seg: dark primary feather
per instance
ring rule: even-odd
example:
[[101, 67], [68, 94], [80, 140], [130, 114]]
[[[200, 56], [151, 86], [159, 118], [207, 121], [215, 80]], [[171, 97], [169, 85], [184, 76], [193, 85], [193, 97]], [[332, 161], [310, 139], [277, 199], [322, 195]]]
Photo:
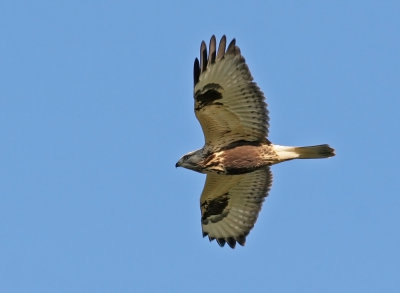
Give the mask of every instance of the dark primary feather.
[[202, 41], [200, 49], [200, 64], [201, 70], [199, 71], [204, 72], [206, 70], [207, 66], [207, 49], [206, 45], [204, 41]]
[[209, 49], [209, 56], [208, 65], [215, 63], [216, 55], [216, 39], [214, 35], [213, 35], [210, 40]]
[[200, 72], [199, 60], [196, 58], [194, 62], [194, 71], [193, 69], [194, 75], [194, 86], [196, 85], [199, 80]]
[[212, 35], [209, 46], [209, 55], [207, 55], [207, 49], [206, 42], [202, 41], [200, 49], [200, 62], [196, 57], [194, 65], [194, 85], [198, 82], [200, 74], [206, 71], [208, 65], [215, 63], [216, 60], [220, 60], [224, 58], [225, 54], [240, 55], [240, 49], [236, 45], [236, 41], [234, 38], [229, 44], [226, 50], [226, 37], [227, 36], [223, 35], [220, 41], [218, 48], [218, 52], [216, 52], [216, 39], [215, 35]]
[[233, 39], [232, 40], [228, 46], [227, 50], [226, 51], [227, 56], [229, 54], [235, 54], [235, 49], [236, 41], [237, 40]]
[[220, 41], [220, 42], [217, 55], [217, 60], [219, 60], [223, 58], [225, 53], [226, 43], [226, 37], [227, 36], [223, 35]]

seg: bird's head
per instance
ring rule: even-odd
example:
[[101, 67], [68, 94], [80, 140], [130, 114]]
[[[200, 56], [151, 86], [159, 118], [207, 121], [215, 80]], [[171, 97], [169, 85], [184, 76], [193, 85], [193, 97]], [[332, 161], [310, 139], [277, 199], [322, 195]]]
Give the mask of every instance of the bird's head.
[[194, 171], [201, 172], [202, 168], [199, 163], [203, 160], [202, 149], [194, 151], [188, 153], [181, 157], [177, 163], [176, 163], [175, 167], [181, 167], [189, 169]]

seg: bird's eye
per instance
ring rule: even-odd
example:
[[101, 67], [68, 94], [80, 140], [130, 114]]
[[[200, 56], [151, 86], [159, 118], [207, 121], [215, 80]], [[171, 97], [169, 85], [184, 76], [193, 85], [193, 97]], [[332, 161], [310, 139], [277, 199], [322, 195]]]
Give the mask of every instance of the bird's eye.
[[185, 155], [183, 158], [185, 161], [190, 158], [190, 155]]

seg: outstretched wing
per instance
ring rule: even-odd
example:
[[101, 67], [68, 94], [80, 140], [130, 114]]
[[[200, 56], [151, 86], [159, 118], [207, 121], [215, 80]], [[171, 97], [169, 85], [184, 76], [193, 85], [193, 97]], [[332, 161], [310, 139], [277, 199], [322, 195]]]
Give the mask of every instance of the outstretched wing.
[[206, 148], [217, 149], [227, 146], [231, 143], [238, 141], [260, 142], [265, 141], [268, 133], [268, 113], [263, 94], [253, 79], [239, 48], [235, 44], [235, 39], [233, 39], [226, 50], [226, 36], [222, 37], [217, 52], [215, 35], [211, 37], [208, 56], [205, 41], [202, 42], [200, 50], [200, 62], [196, 57], [194, 65], [194, 86], [195, 114], [201, 125], [204, 133]]
[[255, 224], [264, 199], [267, 195], [272, 183], [272, 176], [269, 167], [252, 172], [240, 175], [230, 175], [208, 174], [206, 180], [200, 201], [201, 205], [203, 238], [208, 234], [210, 241], [216, 239], [219, 245], [222, 246], [227, 242], [230, 247], [234, 248], [237, 241], [242, 247], [245, 243], [246, 237]]

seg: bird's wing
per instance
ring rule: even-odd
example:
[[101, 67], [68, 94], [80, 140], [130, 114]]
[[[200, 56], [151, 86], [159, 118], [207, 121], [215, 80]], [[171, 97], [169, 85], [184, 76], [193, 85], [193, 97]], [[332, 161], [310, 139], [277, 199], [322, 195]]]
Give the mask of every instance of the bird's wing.
[[205, 41], [202, 42], [200, 50], [200, 62], [196, 57], [194, 65], [194, 88], [195, 114], [201, 125], [204, 133], [206, 148], [216, 149], [227, 146], [231, 143], [239, 141], [258, 142], [265, 141], [268, 133], [268, 123], [269, 119], [264, 96], [252, 77], [239, 48], [235, 44], [235, 39], [233, 39], [226, 50], [226, 36], [222, 37], [217, 52], [215, 35], [211, 37], [208, 55]]
[[222, 246], [227, 242], [230, 247], [234, 248], [237, 242], [241, 245], [245, 244], [246, 237], [255, 224], [264, 199], [267, 195], [272, 183], [272, 176], [269, 167], [252, 172], [240, 175], [223, 175], [211, 173], [207, 175], [205, 185], [200, 199], [202, 219], [202, 225], [203, 237], [208, 235], [210, 241], [216, 239], [219, 245]]

